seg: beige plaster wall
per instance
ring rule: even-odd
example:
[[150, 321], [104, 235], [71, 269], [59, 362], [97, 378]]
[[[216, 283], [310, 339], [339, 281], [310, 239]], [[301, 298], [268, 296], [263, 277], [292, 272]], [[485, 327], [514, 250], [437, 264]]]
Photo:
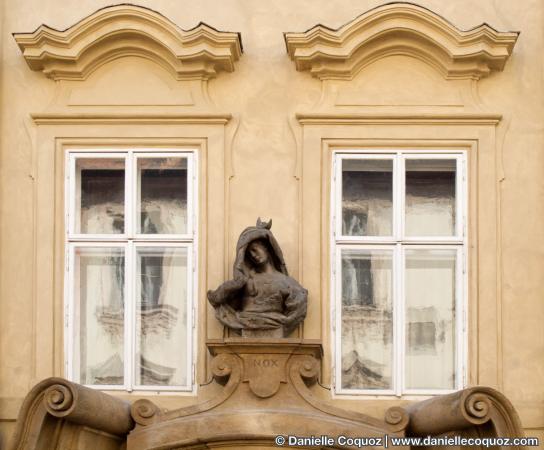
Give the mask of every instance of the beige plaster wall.
[[[484, 21], [500, 31], [522, 31], [504, 71], [479, 81], [474, 102], [483, 110], [504, 115], [495, 132], [496, 175], [497, 215], [482, 218], [498, 232], [497, 264], [479, 269], [495, 276], [497, 314], [488, 324], [498, 329], [497, 342], [476, 341], [472, 351], [484, 354], [497, 368], [496, 386], [516, 405], [528, 435], [541, 435], [544, 428], [544, 300], [544, 125], [544, 65], [541, 52], [544, 47], [544, 4], [538, 0], [525, 0], [522, 4], [508, 0], [455, 1], [421, 0], [417, 3], [429, 8], [462, 29], [471, 29]], [[313, 260], [302, 261], [302, 239], [321, 241], [320, 231], [305, 233], [300, 203], [304, 160], [300, 160], [301, 125], [292, 119], [296, 112], [310, 112], [321, 96], [321, 82], [306, 72], [297, 72], [286, 53], [282, 32], [306, 30], [319, 22], [335, 28], [383, 2], [366, 0], [356, 2], [285, 0], [271, 2], [231, 1], [141, 0], [136, 3], [157, 10], [185, 30], [203, 21], [220, 30], [241, 32], [244, 52], [233, 73], [223, 73], [209, 84], [210, 94], [220, 110], [235, 116], [227, 131], [232, 158], [226, 164], [227, 189], [225, 218], [228, 254], [222, 264], [229, 269], [238, 233], [258, 216], [273, 217], [275, 234], [284, 250], [288, 266], [295, 278], [313, 271]], [[62, 30], [111, 2], [68, 0], [4, 0], [0, 12], [1, 53], [0, 160], [0, 443], [7, 438], [24, 395], [36, 380], [37, 361], [58, 359], [62, 348], [62, 330], [54, 329], [56, 355], [39, 354], [36, 320], [34, 300], [40, 288], [29, 281], [37, 269], [36, 252], [42, 251], [37, 224], [36, 183], [54, 183], [36, 176], [40, 134], [28, 116], [59, 100], [57, 83], [29, 69], [10, 33], [31, 31], [43, 23]], [[397, 83], [396, 70], [386, 58], [375, 67], [368, 67], [368, 80], [374, 80], [378, 88], [367, 87], [363, 72], [353, 83], [369, 97], [393, 99], [386, 82]], [[466, 88], [445, 81], [418, 62], [407, 62], [408, 67], [430, 80], [418, 101], [432, 101], [440, 91], [447, 98], [453, 90]], [[304, 335], [324, 339], [325, 352], [330, 356], [330, 346], [322, 325], [322, 305], [313, 305]], [[344, 406], [381, 416], [385, 408], [383, 401], [366, 399], [337, 401]], [[192, 397], [158, 399], [168, 406], [192, 403]], [[471, 380], [478, 383], [478, 358], [472, 354]], [[326, 303], [328, 293], [312, 291], [310, 296]], [[206, 329], [209, 335], [217, 335], [219, 328], [213, 324]], [[52, 375], [60, 375], [57, 363], [51, 362]], [[417, 128], [411, 128], [410, 134], [417, 138]], [[212, 278], [211, 285], [221, 280]]]

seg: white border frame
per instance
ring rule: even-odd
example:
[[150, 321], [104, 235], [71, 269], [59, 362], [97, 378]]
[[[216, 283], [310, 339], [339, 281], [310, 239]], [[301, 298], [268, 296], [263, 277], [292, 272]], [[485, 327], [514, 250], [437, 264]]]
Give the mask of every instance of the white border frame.
[[455, 387], [452, 389], [410, 389], [406, 388], [406, 378], [402, 376], [400, 390], [402, 394], [411, 395], [440, 395], [454, 392], [463, 388], [464, 372], [465, 367], [463, 357], [465, 350], [465, 339], [463, 335], [463, 325], [466, 308], [464, 300], [465, 296], [463, 266], [462, 261], [464, 257], [465, 250], [463, 246], [456, 245], [414, 244], [411, 243], [400, 247], [402, 290], [401, 307], [399, 308], [401, 336], [402, 344], [400, 351], [402, 365], [404, 366], [405, 362], [405, 358], [406, 344], [405, 340], [406, 334], [406, 322], [405, 318], [406, 312], [405, 294], [406, 250], [455, 250], [455, 295], [454, 302], [455, 310], [454, 314], [455, 344], [454, 352], [455, 382]]
[[129, 368], [131, 372], [130, 376], [132, 389], [136, 391], [192, 391], [193, 382], [191, 379], [193, 375], [192, 371], [193, 359], [193, 344], [194, 318], [192, 313], [194, 301], [190, 301], [194, 298], [195, 284], [192, 276], [190, 275], [194, 273], [194, 259], [192, 256], [194, 253], [194, 247], [193, 243], [181, 242], [161, 242], [140, 241], [129, 244], [129, 250], [131, 254], [131, 272], [134, 277], [132, 285], [132, 290], [131, 315], [128, 320], [132, 323], [130, 340], [132, 349], [131, 350], [132, 355], [136, 354], [137, 346], [136, 337], [137, 333], [136, 326], [136, 281], [135, 276], [137, 273], [137, 248], [182, 248], [187, 249], [187, 321], [186, 325], [187, 329], [187, 340], [186, 355], [187, 379], [189, 383], [186, 385], [171, 385], [167, 386], [151, 385], [140, 385], [136, 384], [136, 360], [133, 360]]
[[[465, 216], [466, 191], [463, 185], [465, 163], [463, 165], [464, 155], [459, 154], [455, 155], [450, 154], [435, 154], [429, 155], [423, 152], [411, 152], [407, 154], [401, 151], [399, 160], [400, 170], [399, 177], [400, 199], [400, 221], [401, 223], [398, 236], [403, 243], [463, 243], [463, 235]], [[433, 160], [456, 160], [455, 199], [456, 206], [455, 217], [455, 235], [451, 236], [407, 236], [405, 230], [406, 209], [405, 204], [406, 197], [405, 190], [406, 160], [416, 160], [414, 159]]]
[[[191, 219], [195, 203], [193, 192], [194, 188], [190, 181], [194, 179], [194, 170], [193, 153], [189, 152], [174, 152], [168, 151], [157, 153], [137, 150], [132, 152], [132, 171], [133, 175], [131, 188], [134, 201], [132, 205], [132, 221], [133, 226], [132, 233], [134, 240], [141, 241], [173, 241], [190, 242], [193, 238], [195, 225]], [[138, 204], [140, 200], [138, 189], [138, 160], [141, 159], [164, 158], [170, 157], [185, 158], [187, 161], [187, 232], [184, 234], [148, 234], [138, 233]]]
[[348, 243], [366, 241], [364, 242], [384, 243], [394, 241], [398, 227], [398, 219], [394, 213], [398, 206], [398, 199], [395, 193], [398, 188], [398, 166], [397, 159], [394, 154], [372, 154], [364, 155], [360, 154], [349, 156], [340, 154], [336, 162], [336, 175], [335, 173], [336, 185], [334, 190], [336, 193], [336, 199], [341, 198], [342, 192], [342, 168], [344, 160], [391, 160], [392, 164], [392, 194], [391, 235], [377, 236], [351, 236], [342, 234], [342, 207], [341, 202], [336, 201], [335, 210], [335, 222], [334, 227], [337, 238], [337, 242]]
[[[77, 248], [97, 248], [104, 249], [121, 248], [124, 250], [125, 266], [125, 281], [124, 290], [126, 299], [131, 294], [130, 289], [130, 278], [127, 274], [127, 267], [130, 262], [130, 254], [128, 243], [124, 242], [97, 242], [82, 241], [78, 242], [68, 242], [68, 268], [74, 268], [74, 270], [67, 270], [68, 275], [66, 292], [68, 293], [67, 302], [65, 302], [65, 330], [67, 330], [67, 335], [65, 339], [65, 348], [67, 357], [65, 361], [66, 372], [67, 378], [76, 382], [80, 382], [79, 370], [76, 367], [76, 350], [75, 325], [76, 295], [69, 295], [74, 293], [75, 285], [75, 253]], [[128, 390], [130, 375], [126, 362], [127, 346], [130, 347], [130, 333], [127, 327], [124, 325], [123, 329], [124, 333], [123, 350], [125, 356], [124, 367], [124, 385], [85, 385], [103, 390]], [[126, 323], [130, 315], [130, 302], [126, 302], [124, 313], [124, 322]]]
[[[336, 354], [335, 363], [335, 377], [337, 384], [335, 391], [338, 394], [367, 394], [372, 393], [372, 395], [396, 395], [395, 387], [398, 383], [399, 370], [398, 365], [399, 361], [394, 357], [399, 350], [398, 332], [397, 327], [392, 326], [392, 334], [391, 389], [344, 389], [341, 385], [341, 371], [342, 365], [341, 361], [342, 353], [338, 351], [341, 347], [341, 331], [333, 335], [335, 343]], [[335, 259], [335, 273], [340, 275], [342, 259], [341, 256], [343, 250], [365, 250], [370, 251], [375, 250], [391, 252], [392, 278], [392, 301], [393, 323], [397, 322], [398, 307], [397, 300], [400, 296], [398, 291], [399, 287], [394, 274], [399, 272], [398, 267], [399, 260], [396, 248], [396, 245], [384, 245], [364, 244], [360, 245], [350, 244], [340, 244], [336, 246]], [[341, 301], [341, 294], [334, 297], [333, 307], [339, 312], [333, 316], [335, 322], [334, 326], [336, 330], [341, 330], [342, 326]], [[333, 285], [336, 292], [340, 293], [342, 280], [340, 276], [336, 276]]]
[[[131, 233], [131, 225], [127, 205], [131, 203], [130, 192], [130, 176], [128, 164], [129, 153], [125, 151], [115, 154], [99, 151], [93, 152], [84, 151], [80, 152], [67, 152], [68, 168], [66, 173], [69, 189], [67, 196], [68, 200], [68, 208], [66, 208], [68, 237], [70, 240], [87, 241], [94, 241], [98, 240], [105, 241], [126, 241]], [[76, 183], [77, 176], [76, 171], [76, 164], [78, 159], [123, 159], [125, 168], [124, 191], [124, 233], [95, 234], [87, 233], [75, 233], [76, 217], [76, 194], [77, 190]]]
[[[76, 247], [96, 247], [100, 248], [117, 247], [125, 248], [125, 296], [125, 323], [132, 323], [131, 327], [125, 326], [125, 381], [125, 385], [86, 385], [99, 390], [154, 392], [158, 393], [163, 391], [196, 394], [196, 356], [197, 342], [195, 320], [198, 304], [198, 198], [199, 192], [198, 179], [199, 167], [198, 148], [177, 147], [139, 147], [133, 146], [91, 148], [67, 148], [65, 156], [65, 187], [66, 257], [64, 299], [65, 308], [64, 323], [66, 334], [64, 339], [65, 359], [65, 374], [68, 379], [79, 382], [75, 377], [74, 359], [75, 351], [74, 320], [74, 252]], [[135, 361], [133, 357], [135, 346], [135, 298], [135, 254], [137, 246], [181, 247], [188, 248], [187, 276], [188, 284], [187, 292], [189, 304], [187, 308], [187, 375], [188, 384], [184, 386], [134, 386]], [[165, 157], [163, 156], [187, 157], [187, 234], [179, 235], [135, 235], [137, 173], [136, 166], [138, 157]], [[105, 234], [101, 235], [79, 234], [71, 233], [74, 229], [76, 177], [75, 172], [75, 163], [77, 158], [125, 158], [125, 233], [116, 235]]]
[[[391, 148], [372, 149], [368, 148], [355, 149], [349, 148], [343, 149], [339, 147], [332, 151], [332, 182], [330, 195], [331, 207], [330, 227], [332, 231], [330, 240], [331, 260], [331, 327], [333, 362], [333, 394], [345, 398], [350, 395], [356, 396], [365, 395], [374, 397], [446, 394], [465, 387], [467, 376], [466, 360], [468, 355], [467, 314], [468, 275], [466, 270], [468, 257], [467, 215], [468, 199], [466, 164], [467, 154], [466, 150]], [[393, 390], [363, 389], [341, 389], [341, 308], [339, 308], [341, 279], [340, 248], [376, 249], [381, 248], [393, 249], [394, 255], [393, 270], [398, 272], [393, 274], [394, 284], [393, 294], [394, 346], [394, 361]], [[404, 322], [404, 247], [423, 248], [457, 248], [456, 269], [456, 312], [455, 316], [456, 344], [455, 354], [456, 386], [454, 390], [444, 389], [410, 390], [404, 389], [404, 353], [405, 349]], [[456, 236], [448, 237], [404, 237], [404, 197], [405, 159], [456, 159]], [[393, 158], [393, 227], [394, 235], [390, 237], [342, 236], [341, 229], [342, 161], [346, 159], [386, 159]]]

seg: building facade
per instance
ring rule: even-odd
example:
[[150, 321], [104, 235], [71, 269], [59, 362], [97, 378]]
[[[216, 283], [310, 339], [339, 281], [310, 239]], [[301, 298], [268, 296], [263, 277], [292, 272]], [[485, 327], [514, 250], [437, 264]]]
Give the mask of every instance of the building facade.
[[217, 342], [238, 336], [220, 323], [206, 293], [232, 277], [238, 236], [259, 217], [273, 220], [273, 230], [290, 275], [308, 290], [307, 316], [288, 337], [322, 346], [318, 382], [328, 390], [330, 405], [382, 419], [390, 409], [483, 384], [499, 391], [513, 403], [526, 435], [544, 438], [544, 392], [540, 384], [544, 368], [543, 242], [544, 192], [543, 68], [540, 53], [543, 46], [544, 5], [535, 0], [520, 6], [509, 1], [388, 3], [374, 2], [173, 2], [166, 0], [115, 5], [102, 2], [27, 1], [2, 4], [1, 130], [0, 339], [0, 446], [8, 443], [26, 394], [37, 383], [49, 377], [62, 377], [132, 403], [146, 398], [162, 409], [175, 410], [209, 400], [206, 388], [215, 373], [212, 357], [222, 353]]

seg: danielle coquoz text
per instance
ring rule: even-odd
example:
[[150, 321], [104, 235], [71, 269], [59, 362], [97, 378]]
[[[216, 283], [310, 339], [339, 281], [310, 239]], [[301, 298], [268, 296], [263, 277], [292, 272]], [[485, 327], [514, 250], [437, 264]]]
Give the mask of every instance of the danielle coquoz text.
[[486, 448], [500, 446], [522, 446], [539, 447], [539, 439], [534, 437], [521, 437], [517, 438], [505, 437], [481, 437], [444, 436], [440, 437], [433, 436], [421, 437], [401, 437], [385, 435], [382, 437], [364, 437], [332, 436], [323, 435], [319, 436], [311, 436], [279, 435], [275, 437], [275, 442], [278, 447], [317, 447], [338, 445], [355, 448], [376, 447], [381, 447], [385, 448], [403, 446], [462, 446], [480, 446]]

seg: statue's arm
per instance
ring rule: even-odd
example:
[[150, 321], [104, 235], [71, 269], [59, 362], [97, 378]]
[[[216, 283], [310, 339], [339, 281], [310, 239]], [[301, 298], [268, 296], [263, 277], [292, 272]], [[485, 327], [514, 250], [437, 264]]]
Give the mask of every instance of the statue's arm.
[[289, 329], [294, 329], [306, 316], [308, 291], [305, 289], [297, 282], [293, 279], [290, 279], [290, 285], [284, 302], [286, 319], [285, 322], [285, 326]]
[[232, 299], [239, 295], [241, 290], [243, 290], [247, 282], [247, 278], [243, 277], [239, 277], [232, 280], [229, 280], [223, 283], [215, 290], [209, 290], [207, 294], [207, 298], [214, 307], [218, 306], [224, 303], [228, 303]]

